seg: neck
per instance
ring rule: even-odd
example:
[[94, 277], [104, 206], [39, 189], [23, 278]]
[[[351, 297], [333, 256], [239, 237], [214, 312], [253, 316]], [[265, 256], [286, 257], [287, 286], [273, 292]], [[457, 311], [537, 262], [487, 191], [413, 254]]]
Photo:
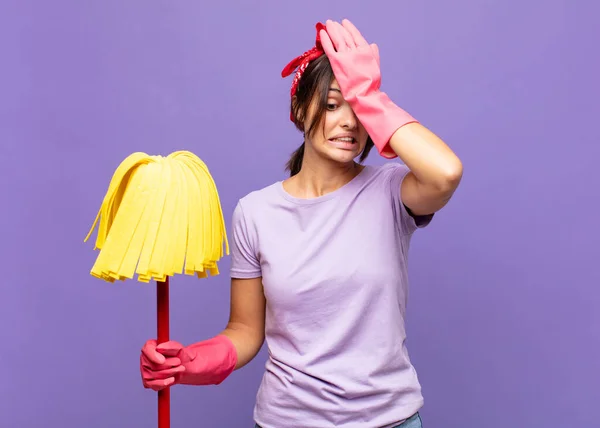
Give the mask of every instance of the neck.
[[329, 162], [323, 159], [314, 159], [315, 156], [305, 151], [302, 168], [299, 173], [285, 181], [284, 184], [286, 191], [296, 197], [305, 198], [313, 198], [325, 195], [338, 189], [346, 184], [362, 171], [363, 166], [354, 162], [346, 164], [341, 164], [333, 162]]

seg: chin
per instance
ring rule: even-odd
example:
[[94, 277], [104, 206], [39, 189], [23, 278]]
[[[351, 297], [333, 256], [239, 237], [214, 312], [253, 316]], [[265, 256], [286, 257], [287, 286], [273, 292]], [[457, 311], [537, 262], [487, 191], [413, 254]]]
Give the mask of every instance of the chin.
[[348, 151], [344, 153], [333, 153], [328, 156], [332, 161], [342, 164], [346, 164], [353, 163], [356, 158], [360, 155], [360, 152]]
[[356, 147], [348, 148], [343, 148], [332, 147], [326, 143], [325, 146], [325, 150], [323, 150], [325, 156], [333, 161], [341, 163], [346, 163], [353, 162], [361, 153], [364, 149], [364, 145], [356, 145]]

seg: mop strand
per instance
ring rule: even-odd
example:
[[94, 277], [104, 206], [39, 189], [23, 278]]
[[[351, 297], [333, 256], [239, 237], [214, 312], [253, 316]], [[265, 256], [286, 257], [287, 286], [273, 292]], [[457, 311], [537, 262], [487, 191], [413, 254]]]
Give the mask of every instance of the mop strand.
[[138, 281], [145, 282], [156, 281], [163, 282], [170, 276], [177, 274], [196, 275], [200, 278], [219, 274], [217, 262], [225, 254], [229, 255], [229, 247], [224, 219], [217, 188], [205, 163], [193, 153], [186, 151], [178, 151], [165, 156], [152, 156], [139, 152], [133, 153], [122, 162], [114, 173], [98, 213], [84, 242], [89, 239], [94, 229], [99, 226], [94, 249], [100, 250], [90, 274], [108, 282], [131, 279], [137, 274]]

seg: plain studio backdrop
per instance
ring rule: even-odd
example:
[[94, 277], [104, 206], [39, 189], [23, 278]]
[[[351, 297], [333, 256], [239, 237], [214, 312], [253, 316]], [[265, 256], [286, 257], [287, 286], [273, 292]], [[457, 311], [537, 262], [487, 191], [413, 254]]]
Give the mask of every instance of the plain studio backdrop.
[[[138, 365], [141, 345], [156, 334], [155, 286], [133, 281], [111, 285], [89, 276], [96, 254], [92, 242], [83, 243], [117, 165], [134, 151], [165, 155], [176, 150], [191, 150], [206, 162], [218, 187], [228, 228], [236, 201], [249, 192], [285, 178], [284, 163], [302, 139], [287, 117], [291, 78], [282, 79], [279, 72], [290, 60], [314, 45], [316, 21], [349, 18], [381, 52], [384, 90], [399, 104], [441, 136], [464, 161], [464, 179], [452, 202], [438, 214], [430, 227], [415, 234], [410, 254], [409, 350], [421, 380], [426, 403], [422, 412], [425, 428], [597, 427], [600, 398], [600, 322], [598, 128], [599, 117], [598, 2], [543, 0], [511, 1], [256, 1], [48, 1], [4, 0], [0, 5], [1, 282], [0, 307], [0, 426], [8, 428], [124, 428], [156, 426], [156, 393], [142, 388]], [[218, 387], [179, 386], [172, 389], [172, 427], [252, 427], [252, 411], [266, 356], [264, 348], [254, 361]], [[229, 308], [229, 257], [220, 262], [221, 276], [201, 280], [180, 276], [172, 280], [171, 337], [186, 344], [214, 336], [226, 325]], [[367, 163], [385, 162], [374, 151]]]

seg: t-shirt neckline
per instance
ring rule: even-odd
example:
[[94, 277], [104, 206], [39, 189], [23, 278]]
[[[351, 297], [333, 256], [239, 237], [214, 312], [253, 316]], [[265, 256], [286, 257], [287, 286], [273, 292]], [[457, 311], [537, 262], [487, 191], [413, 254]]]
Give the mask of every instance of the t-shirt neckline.
[[353, 190], [360, 185], [361, 178], [367, 174], [370, 169], [370, 165], [364, 165], [364, 168], [353, 178], [347, 183], [333, 191], [321, 196], [310, 198], [306, 198], [294, 197], [285, 190], [283, 186], [283, 180], [278, 181], [276, 186], [279, 194], [285, 199], [293, 203], [301, 205], [308, 205], [320, 203], [327, 201], [340, 196], [340, 195]]

